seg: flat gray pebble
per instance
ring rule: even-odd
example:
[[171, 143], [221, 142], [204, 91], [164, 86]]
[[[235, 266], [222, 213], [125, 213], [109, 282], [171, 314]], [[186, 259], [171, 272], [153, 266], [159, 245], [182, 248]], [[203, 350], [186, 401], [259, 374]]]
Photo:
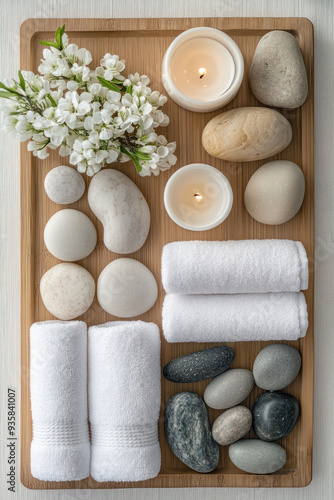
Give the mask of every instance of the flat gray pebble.
[[255, 360], [253, 366], [253, 373], [256, 385], [261, 388], [270, 391], [279, 390], [284, 388], [291, 384], [298, 374], [301, 367], [301, 354], [294, 348], [285, 344], [271, 344], [260, 351]]
[[206, 388], [203, 397], [206, 404], [210, 407], [216, 409], [226, 409], [237, 405], [243, 401], [250, 393], [254, 385], [254, 378], [252, 372], [246, 369], [230, 369], [213, 379]]
[[244, 439], [231, 444], [229, 448], [229, 456], [234, 465], [244, 471], [253, 474], [269, 474], [275, 472], [283, 467], [286, 462], [286, 452], [281, 446], [275, 443], [270, 443], [256, 439]]

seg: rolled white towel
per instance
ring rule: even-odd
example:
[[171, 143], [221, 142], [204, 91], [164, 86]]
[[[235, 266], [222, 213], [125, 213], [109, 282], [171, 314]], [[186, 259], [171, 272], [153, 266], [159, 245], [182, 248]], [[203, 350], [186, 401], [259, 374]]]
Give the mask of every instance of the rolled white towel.
[[162, 256], [162, 282], [167, 293], [190, 294], [226, 294], [249, 293], [284, 292], [297, 292], [308, 288], [308, 261], [305, 249], [302, 243], [289, 240], [267, 239], [269, 240], [209, 241], [187, 241], [173, 242], [164, 246]]
[[117, 321], [89, 328], [89, 347], [88, 351], [89, 367], [89, 415], [92, 443], [91, 476], [98, 481], [139, 481], [155, 477], [160, 472], [161, 458], [157, 424], [159, 416], [161, 399], [160, 337], [157, 325], [140, 321]]
[[167, 294], [164, 301], [163, 310], [163, 332], [167, 342], [218, 342], [288, 340], [295, 340], [306, 335], [308, 324], [307, 307], [303, 292], [298, 293], [244, 294], [230, 295], [185, 295]]
[[30, 377], [31, 405], [33, 428], [33, 437], [31, 445], [31, 470], [32, 476], [40, 480], [49, 481], [70, 481], [83, 479], [89, 476], [90, 454], [90, 445], [88, 423], [87, 398], [87, 327], [85, 323], [80, 321], [46, 321], [33, 324], [30, 330]]

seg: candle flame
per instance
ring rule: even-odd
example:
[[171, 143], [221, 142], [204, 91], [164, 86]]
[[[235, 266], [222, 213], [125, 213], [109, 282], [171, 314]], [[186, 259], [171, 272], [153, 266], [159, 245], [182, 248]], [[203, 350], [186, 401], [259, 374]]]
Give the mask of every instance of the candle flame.
[[198, 193], [196, 193], [195, 192], [194, 197], [197, 202], [200, 202], [203, 198], [203, 196]]
[[206, 68], [201, 67], [201, 68], [198, 69], [199, 75], [200, 75], [200, 79], [202, 79], [206, 74], [207, 73]]

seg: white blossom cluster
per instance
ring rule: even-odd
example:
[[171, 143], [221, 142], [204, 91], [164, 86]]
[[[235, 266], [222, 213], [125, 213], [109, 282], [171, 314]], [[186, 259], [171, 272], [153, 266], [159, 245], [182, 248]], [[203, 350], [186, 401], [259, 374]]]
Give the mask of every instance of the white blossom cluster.
[[159, 135], [154, 131], [161, 126], [168, 126], [169, 117], [160, 109], [167, 100], [165, 96], [149, 88], [150, 80], [146, 75], [140, 76], [136, 73], [125, 78], [122, 74], [125, 68], [125, 61], [120, 60], [118, 56], [107, 53], [100, 62], [100, 66], [93, 71], [89, 67], [92, 57], [89, 51], [74, 44], [69, 44], [63, 27], [58, 29], [56, 35], [56, 42], [42, 42], [49, 47], [44, 49], [38, 75], [27, 71], [19, 72], [19, 81], [0, 83], [0, 97], [7, 97], [6, 104], [2, 106], [4, 131], [17, 134], [20, 141], [30, 140], [27, 147], [37, 157], [43, 159], [49, 157], [48, 149], [59, 149], [60, 156], [69, 156], [70, 163], [76, 166], [79, 172], [92, 176], [108, 163], [133, 161], [139, 174], [143, 176], [156, 175], [174, 165], [177, 159], [174, 153], [176, 146], [175, 142], [168, 143], [164, 135]]

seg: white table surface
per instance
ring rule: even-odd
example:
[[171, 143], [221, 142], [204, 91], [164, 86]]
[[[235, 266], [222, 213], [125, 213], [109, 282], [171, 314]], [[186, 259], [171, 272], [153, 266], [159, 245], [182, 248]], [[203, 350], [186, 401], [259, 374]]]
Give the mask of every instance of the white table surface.
[[281, 17], [290, 16], [307, 17], [313, 22], [315, 30], [315, 249], [316, 271], [315, 328], [315, 376], [313, 481], [308, 487], [296, 489], [233, 489], [211, 488], [175, 489], [87, 490], [31, 491], [20, 485], [18, 474], [15, 493], [8, 492], [6, 482], [7, 460], [6, 439], [6, 403], [7, 387], [14, 387], [19, 394], [19, 146], [16, 138], [0, 133], [1, 166], [0, 171], [0, 267], [1, 290], [0, 311], [1, 328], [0, 333], [0, 423], [0, 498], [4, 500], [15, 498], [22, 500], [103, 500], [110, 498], [121, 500], [172, 500], [180, 498], [184, 500], [214, 500], [224, 498], [243, 500], [334, 500], [334, 426], [333, 383], [334, 379], [333, 286], [334, 255], [333, 212], [334, 168], [333, 162], [334, 146], [333, 114], [334, 90], [333, 46], [334, 42], [334, 0], [119, 0], [0, 0], [0, 79], [16, 75], [19, 68], [19, 27], [24, 19], [38, 17], [62, 18], [71, 17], [104, 18], [131, 17], [189, 17], [268, 16]]

